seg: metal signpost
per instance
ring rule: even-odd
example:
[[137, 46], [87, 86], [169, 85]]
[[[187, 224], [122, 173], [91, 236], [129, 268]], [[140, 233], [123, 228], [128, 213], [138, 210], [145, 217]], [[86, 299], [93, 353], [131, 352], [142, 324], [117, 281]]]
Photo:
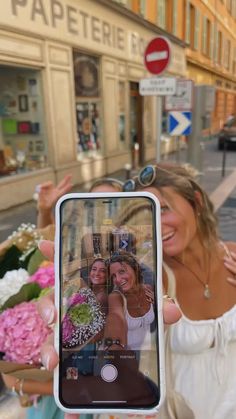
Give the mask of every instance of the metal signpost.
[[214, 110], [215, 100], [215, 87], [208, 85], [196, 85], [194, 89], [194, 110], [192, 122], [193, 127], [192, 129], [192, 133], [189, 138], [188, 151], [188, 162], [194, 166], [201, 174], [202, 170], [202, 129], [210, 125], [210, 113]]
[[[158, 75], [162, 74], [167, 68], [170, 62], [171, 54], [171, 49], [169, 40], [164, 37], [160, 36], [151, 40], [147, 46], [144, 55], [144, 62], [147, 69], [151, 74]], [[157, 87], [158, 83], [156, 83], [155, 88], [153, 84], [152, 89], [148, 89], [144, 85], [142, 89], [140, 87], [140, 94], [143, 94], [142, 91], [149, 91], [149, 95], [151, 90], [153, 95], [156, 95], [157, 121], [157, 143], [156, 160], [158, 164], [161, 158], [161, 143], [162, 121], [162, 102], [161, 95], [163, 95], [161, 88], [161, 86]], [[172, 82], [164, 81], [165, 86]], [[164, 85], [162, 87], [164, 93]], [[166, 89], [166, 94], [168, 94]]]
[[168, 132], [170, 136], [176, 136], [176, 142], [177, 152], [176, 154], [178, 163], [179, 162], [180, 135], [190, 135], [192, 131], [192, 119], [193, 97], [193, 89], [194, 85], [192, 80], [184, 79], [178, 79], [177, 82], [175, 95], [171, 96], [167, 96], [165, 99], [165, 110], [169, 111], [168, 116]]

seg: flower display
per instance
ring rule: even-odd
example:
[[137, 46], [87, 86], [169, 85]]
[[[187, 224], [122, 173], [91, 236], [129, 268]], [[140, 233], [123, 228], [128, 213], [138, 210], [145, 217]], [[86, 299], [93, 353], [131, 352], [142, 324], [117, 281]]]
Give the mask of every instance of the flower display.
[[52, 331], [44, 323], [37, 310], [36, 303], [34, 302], [24, 302], [12, 308], [6, 309], [0, 316], [0, 351], [4, 353], [3, 360], [21, 363], [31, 363], [40, 365], [41, 361], [40, 356], [40, 347], [47, 337]]
[[69, 307], [79, 304], [86, 302], [86, 297], [80, 293], [76, 293], [74, 294], [69, 298], [68, 303], [68, 307]]
[[[54, 235], [54, 229], [37, 230], [35, 226], [31, 224], [22, 224], [2, 245], [0, 249], [0, 283], [0, 340], [1, 364], [2, 372], [9, 368], [9, 363], [13, 362], [22, 365], [22, 370], [18, 364], [16, 371], [18, 377], [21, 371], [23, 379], [26, 370], [24, 364], [31, 364], [32, 368], [37, 368], [36, 376], [42, 377], [44, 372], [41, 368], [40, 350], [42, 345], [48, 336], [52, 331], [49, 327], [45, 325], [37, 310], [37, 301], [54, 286], [54, 266], [52, 262], [48, 262], [38, 248], [38, 240], [43, 238], [52, 239]], [[48, 377], [45, 371], [45, 376]]]
[[21, 289], [22, 285], [26, 284], [28, 281], [29, 275], [28, 273], [25, 269], [21, 268], [19, 269], [6, 272], [4, 276], [0, 281], [0, 307], [13, 295], [15, 294]]
[[103, 329], [105, 322], [105, 316], [102, 312], [99, 304], [92, 290], [88, 288], [81, 288], [80, 290], [69, 297], [67, 303], [67, 310], [62, 320], [62, 340], [64, 348], [72, 348], [76, 346], [84, 344], [87, 342], [99, 332]]
[[14, 245], [18, 246], [19, 248], [23, 253], [21, 257], [36, 246], [35, 245], [37, 246], [38, 241], [42, 238], [42, 236], [36, 228], [37, 227], [33, 224], [29, 223], [22, 223], [18, 228], [18, 229], [11, 234], [8, 238], [12, 243]]
[[38, 283], [41, 288], [46, 288], [53, 287], [54, 285], [55, 280], [54, 265], [53, 263], [49, 263], [45, 265], [43, 264], [42, 263], [43, 266], [40, 265], [39, 269], [29, 278], [29, 282], [34, 282]]

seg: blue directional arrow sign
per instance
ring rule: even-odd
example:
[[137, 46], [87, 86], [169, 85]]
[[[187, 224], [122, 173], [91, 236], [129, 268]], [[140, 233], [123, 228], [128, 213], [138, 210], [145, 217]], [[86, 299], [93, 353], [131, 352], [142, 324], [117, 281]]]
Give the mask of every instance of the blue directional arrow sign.
[[190, 135], [191, 134], [192, 126], [192, 112], [186, 111], [173, 111], [168, 113], [168, 133], [172, 136], [186, 135]]

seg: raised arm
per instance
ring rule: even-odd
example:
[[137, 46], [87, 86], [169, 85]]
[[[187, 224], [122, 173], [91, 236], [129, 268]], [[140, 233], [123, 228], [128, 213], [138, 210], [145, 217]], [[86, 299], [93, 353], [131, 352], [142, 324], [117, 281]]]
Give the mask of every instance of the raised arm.
[[[106, 320], [104, 332], [104, 340], [107, 339], [117, 340], [125, 347], [127, 344], [127, 323], [125, 318], [124, 307], [124, 301], [122, 295], [117, 292], [112, 292], [108, 297], [108, 314]], [[111, 345], [109, 349], [120, 349], [123, 347], [118, 345]]]
[[38, 213], [37, 222], [37, 227], [42, 228], [54, 223], [54, 217], [52, 211], [58, 199], [65, 194], [70, 191], [73, 185], [71, 181], [72, 175], [66, 175], [61, 182], [59, 182], [56, 186], [50, 181], [41, 184], [39, 190], [37, 206]]

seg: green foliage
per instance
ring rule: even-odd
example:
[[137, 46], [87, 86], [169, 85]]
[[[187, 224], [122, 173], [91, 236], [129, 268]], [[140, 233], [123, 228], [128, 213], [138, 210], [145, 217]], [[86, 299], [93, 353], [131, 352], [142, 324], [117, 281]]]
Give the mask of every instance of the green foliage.
[[45, 258], [42, 254], [39, 249], [36, 249], [33, 254], [30, 258], [28, 262], [27, 270], [30, 276], [34, 274], [38, 269], [40, 265], [45, 259]]
[[22, 253], [18, 248], [17, 246], [13, 245], [12, 245], [0, 259], [0, 279], [1, 277], [2, 279], [6, 272], [16, 269], [18, 269], [21, 267], [19, 259], [22, 254]]
[[72, 322], [75, 326], [85, 325], [89, 324], [92, 320], [92, 313], [90, 308], [88, 304], [87, 303], [84, 303], [77, 305], [70, 308], [69, 311], [69, 316]]
[[12, 245], [0, 259], [0, 278], [3, 278], [6, 272], [19, 269], [22, 268], [27, 270], [27, 267], [32, 257], [37, 250], [37, 248], [30, 249], [28, 252], [24, 253], [18, 249], [18, 247], [14, 245]]
[[41, 292], [41, 290], [40, 286], [36, 283], [27, 283], [29, 284], [24, 284], [19, 291], [19, 292], [10, 297], [3, 305], [0, 310], [3, 311], [8, 308], [12, 308], [18, 304], [38, 298]]

